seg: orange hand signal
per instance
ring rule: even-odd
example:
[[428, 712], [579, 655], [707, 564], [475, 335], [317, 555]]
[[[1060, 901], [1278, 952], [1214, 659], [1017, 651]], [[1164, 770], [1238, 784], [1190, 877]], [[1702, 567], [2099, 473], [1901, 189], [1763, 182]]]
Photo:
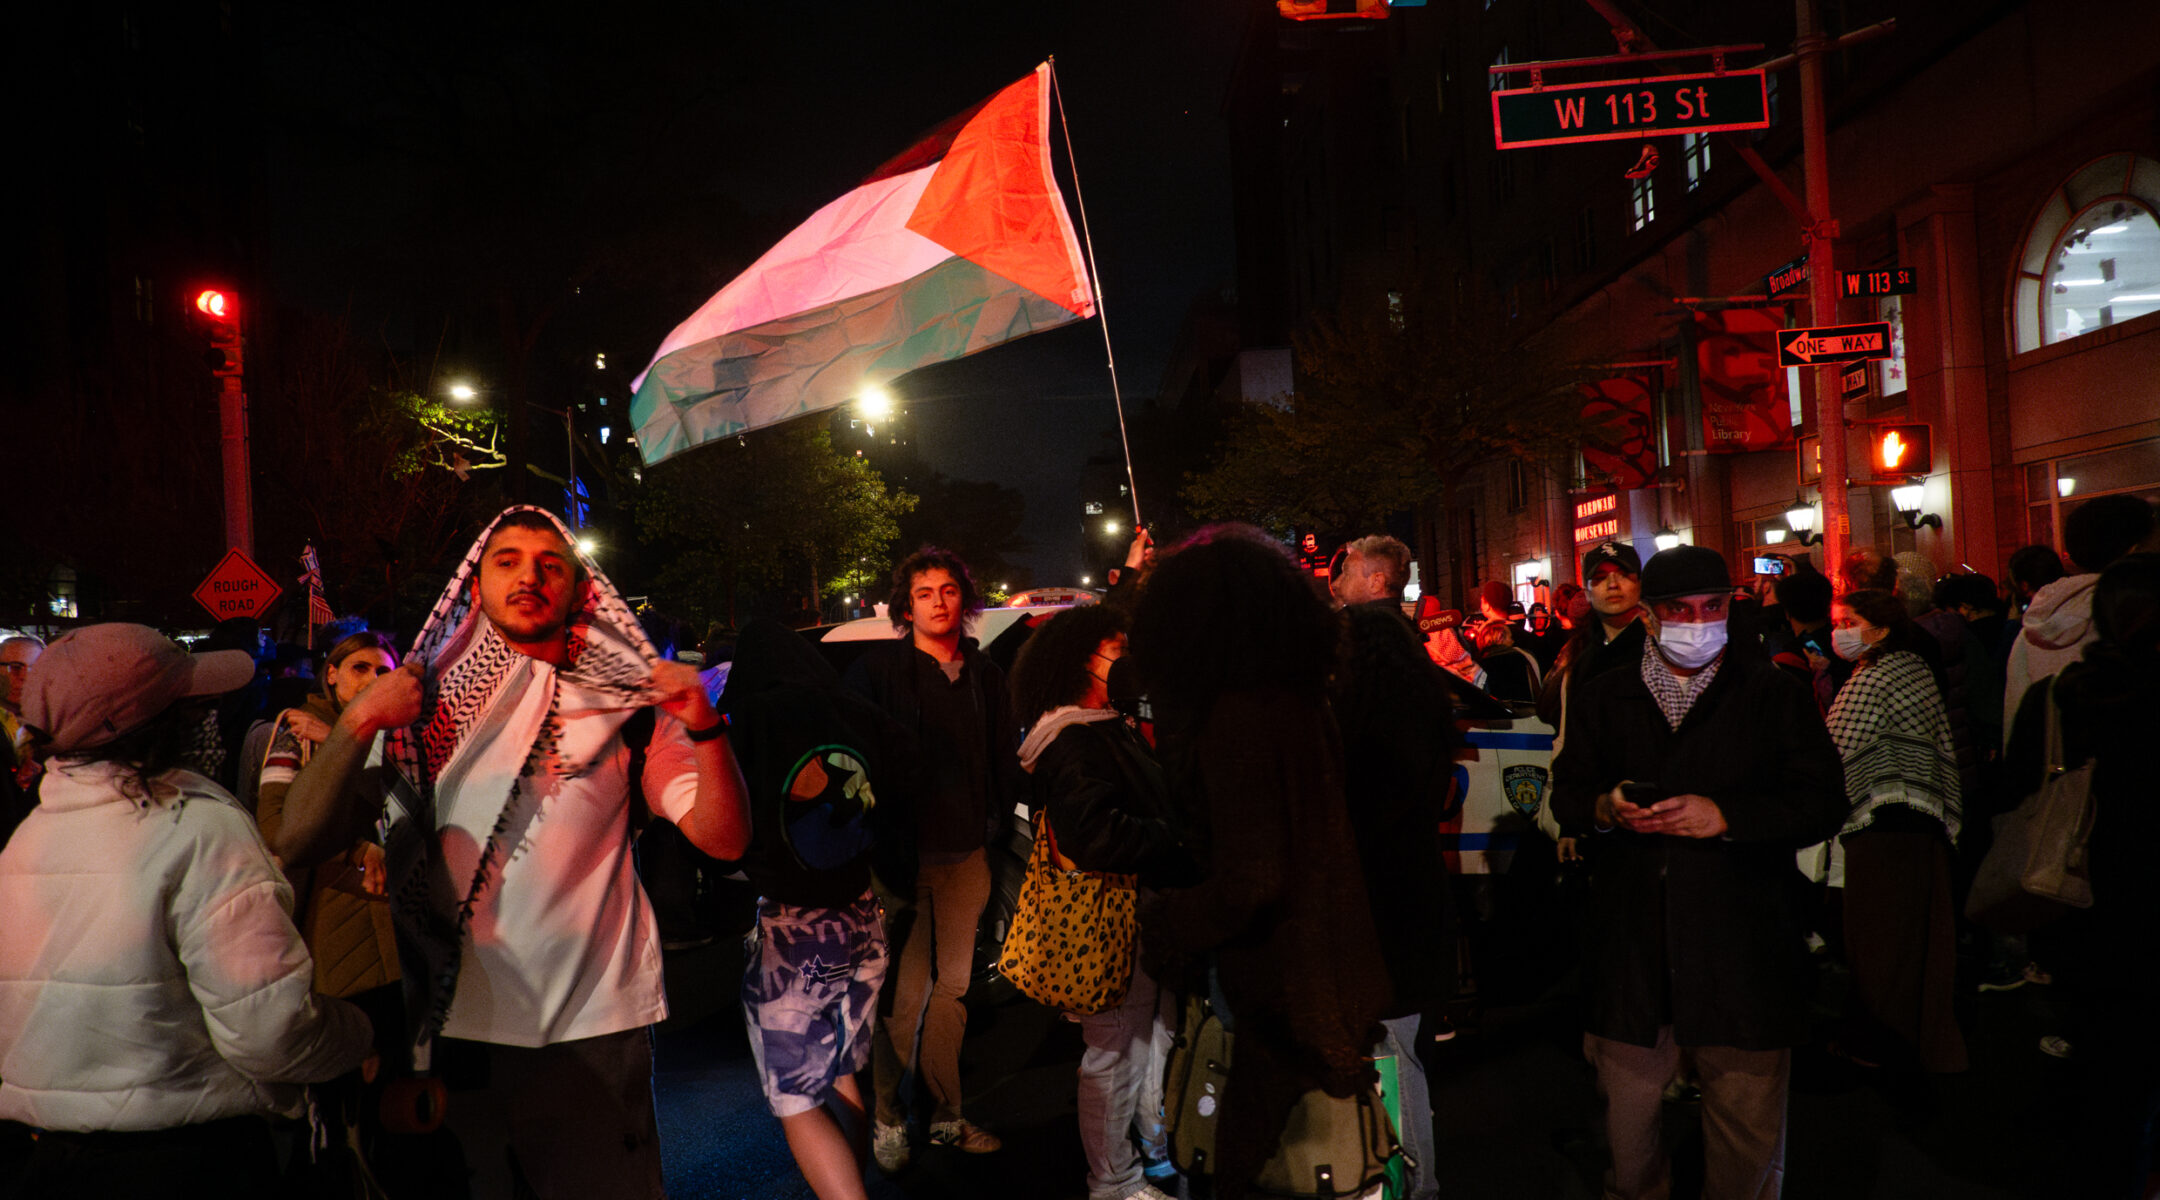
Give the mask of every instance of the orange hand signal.
[[1898, 468], [1910, 447], [1898, 431], [1893, 430], [1884, 437], [1881, 443], [1880, 463], [1883, 470], [1894, 470]]

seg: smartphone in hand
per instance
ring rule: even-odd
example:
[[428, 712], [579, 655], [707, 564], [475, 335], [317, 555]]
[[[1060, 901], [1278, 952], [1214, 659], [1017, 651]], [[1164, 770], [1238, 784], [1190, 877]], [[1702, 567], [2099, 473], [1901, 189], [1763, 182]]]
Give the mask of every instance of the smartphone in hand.
[[1655, 783], [1635, 782], [1628, 782], [1621, 785], [1622, 798], [1629, 804], [1642, 808], [1647, 808], [1661, 800], [1667, 798], [1667, 791]]

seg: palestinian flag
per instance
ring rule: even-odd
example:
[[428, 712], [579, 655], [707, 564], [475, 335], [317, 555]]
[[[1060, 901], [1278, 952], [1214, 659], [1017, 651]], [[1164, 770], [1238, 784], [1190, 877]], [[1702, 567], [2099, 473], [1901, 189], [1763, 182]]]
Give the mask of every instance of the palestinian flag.
[[965, 356], [1009, 340], [1093, 315], [1096, 308], [1073, 228], [1050, 169], [1048, 63], [940, 128], [803, 223], [672, 332], [637, 381], [630, 416], [647, 465], [709, 441], [833, 407], [920, 366]]

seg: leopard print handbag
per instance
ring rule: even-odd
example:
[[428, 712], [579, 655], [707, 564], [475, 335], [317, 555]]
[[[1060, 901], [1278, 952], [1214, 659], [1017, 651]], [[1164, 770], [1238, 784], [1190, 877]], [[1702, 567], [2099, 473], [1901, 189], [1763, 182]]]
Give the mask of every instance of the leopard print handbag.
[[1080, 1015], [1099, 1013], [1120, 1004], [1131, 984], [1137, 929], [1135, 876], [1081, 870], [1058, 852], [1045, 812], [1035, 816], [1035, 838], [998, 968], [1020, 993], [1049, 1007]]

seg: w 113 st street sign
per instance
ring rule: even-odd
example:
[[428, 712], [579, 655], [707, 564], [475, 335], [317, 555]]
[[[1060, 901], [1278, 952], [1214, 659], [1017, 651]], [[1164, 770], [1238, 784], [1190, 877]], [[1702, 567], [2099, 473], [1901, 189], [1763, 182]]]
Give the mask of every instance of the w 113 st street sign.
[[1769, 128], [1765, 74], [1760, 70], [1658, 77], [1499, 91], [1491, 94], [1496, 147], [1500, 149], [1636, 138], [1651, 135]]
[[1807, 366], [1887, 358], [1891, 356], [1890, 328], [1886, 321], [1866, 324], [1808, 329], [1790, 329], [1777, 332], [1780, 366]]
[[1913, 268], [1893, 267], [1860, 272], [1843, 272], [1843, 296], [1848, 297], [1907, 295], [1917, 293], [1917, 283]]

